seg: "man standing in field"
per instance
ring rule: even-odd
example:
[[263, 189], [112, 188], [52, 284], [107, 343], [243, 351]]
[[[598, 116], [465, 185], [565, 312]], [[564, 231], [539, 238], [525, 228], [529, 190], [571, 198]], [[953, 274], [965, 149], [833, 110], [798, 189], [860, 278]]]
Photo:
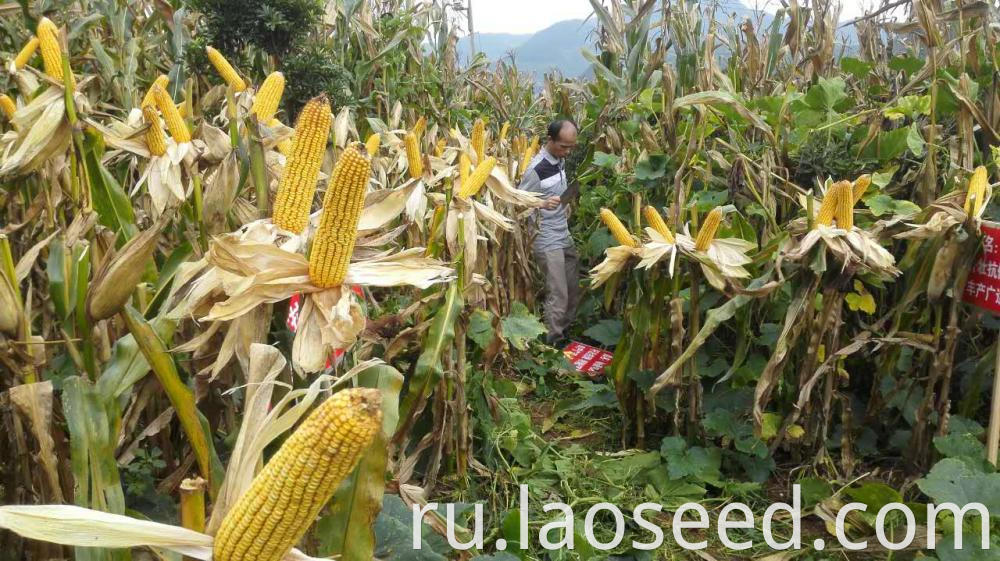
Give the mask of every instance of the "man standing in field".
[[547, 294], [544, 309], [544, 318], [547, 329], [546, 343], [559, 347], [565, 340], [565, 332], [575, 317], [579, 298], [578, 255], [569, 231], [568, 216], [569, 187], [565, 170], [565, 158], [576, 146], [578, 130], [575, 123], [567, 119], [554, 120], [548, 127], [546, 143], [530, 163], [520, 184], [519, 189], [540, 193], [546, 202], [534, 215], [537, 231], [533, 248], [537, 264], [545, 279]]

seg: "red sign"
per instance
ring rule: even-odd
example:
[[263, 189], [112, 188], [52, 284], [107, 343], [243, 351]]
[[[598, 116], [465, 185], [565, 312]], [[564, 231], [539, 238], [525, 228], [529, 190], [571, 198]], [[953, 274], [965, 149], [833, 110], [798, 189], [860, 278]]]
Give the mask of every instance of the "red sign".
[[983, 309], [996, 313], [1000, 313], [1000, 225], [983, 223], [981, 227], [983, 238], [983, 248], [968, 277], [963, 297], [964, 301]]
[[564, 350], [564, 354], [577, 370], [592, 376], [596, 376], [603, 372], [603, 371], [612, 360], [613, 356], [611, 352], [578, 342], [573, 341]]
[[[286, 319], [286, 325], [292, 333], [296, 332], [299, 317], [301, 309], [302, 301], [301, 294], [294, 294], [289, 300], [289, 308], [288, 315]], [[344, 353], [344, 349], [335, 349], [331, 357], [327, 359], [326, 367], [330, 368], [336, 360], [340, 359]], [[359, 286], [352, 286], [352, 289], [360, 298], [363, 294]]]

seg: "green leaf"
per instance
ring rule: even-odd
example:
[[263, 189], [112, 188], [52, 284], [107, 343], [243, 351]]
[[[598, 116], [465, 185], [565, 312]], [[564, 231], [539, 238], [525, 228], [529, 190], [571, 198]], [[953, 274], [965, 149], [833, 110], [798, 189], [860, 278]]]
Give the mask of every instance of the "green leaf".
[[910, 133], [910, 128], [902, 128], [879, 133], [877, 143], [877, 155], [880, 161], [884, 162], [896, 159], [902, 155], [908, 147], [908, 137]]
[[700, 213], [705, 213], [709, 212], [716, 207], [724, 205], [728, 200], [729, 194], [728, 190], [713, 191], [709, 190], [702, 190], [694, 193], [690, 200], [690, 207], [697, 208]]
[[922, 69], [926, 61], [913, 56], [908, 55], [891, 58], [888, 64], [889, 68], [895, 71], [901, 71], [907, 74], [908, 76]]
[[762, 421], [761, 438], [766, 441], [776, 437], [779, 430], [783, 420], [781, 416], [774, 413], [764, 413]]
[[668, 156], [661, 154], [650, 154], [647, 158], [637, 162], [635, 166], [635, 178], [641, 181], [650, 181], [660, 179], [666, 175]]
[[197, 408], [194, 394], [181, 379], [173, 358], [168, 352], [166, 346], [154, 329], [132, 306], [127, 305], [121, 315], [129, 331], [135, 338], [137, 344], [160, 383], [171, 404], [174, 408], [188, 441], [194, 452], [200, 474], [210, 482], [209, 495], [214, 499], [220, 487], [224, 473], [222, 465], [215, 452], [213, 442], [207, 429], [207, 423]]
[[919, 489], [933, 500], [936, 504], [953, 503], [961, 507], [970, 503], [982, 503], [993, 517], [1000, 517], [1000, 474], [995, 473], [989, 474], [975, 471], [964, 462], [954, 458], [948, 458], [937, 463], [926, 477], [916, 481]]
[[925, 145], [926, 143], [916, 123], [914, 123], [908, 128], [907, 139], [907, 145], [910, 150], [915, 156], [919, 157], [923, 156]]
[[501, 331], [504, 337], [513, 344], [515, 348], [523, 351], [527, 349], [528, 341], [535, 339], [547, 331], [543, 324], [532, 314], [523, 303], [517, 301], [512, 305], [511, 314], [501, 320]]
[[825, 480], [814, 477], [808, 477], [799, 480], [796, 482], [800, 487], [801, 496], [803, 504], [803, 508], [810, 508], [820, 503], [833, 495], [833, 489], [831, 484]]
[[90, 183], [94, 207], [97, 212], [101, 224], [115, 232], [127, 240], [137, 233], [132, 205], [127, 195], [115, 178], [110, 174], [101, 162], [101, 140], [96, 137], [97, 133], [88, 132], [85, 144], [85, 156], [84, 160], [87, 179]]
[[876, 310], [876, 304], [872, 294], [866, 291], [858, 293], [849, 293], [845, 295], [845, 300], [850, 310], [855, 311], [863, 311], [868, 314], [874, 314]]
[[809, 88], [804, 101], [811, 107], [818, 110], [824, 110], [831, 113], [838, 104], [847, 97], [846, 90], [846, 82], [840, 76], [830, 79], [820, 77], [817, 84]]
[[856, 78], [861, 79], [865, 78], [873, 68], [871, 64], [854, 57], [843, 57], [841, 60], [841, 69], [855, 76]]
[[496, 334], [493, 324], [494, 316], [489, 310], [481, 309], [476, 309], [471, 314], [469, 320], [468, 337], [473, 340], [480, 349], [486, 349], [493, 340]]
[[400, 415], [404, 422], [396, 434], [404, 434], [412, 424], [416, 406], [422, 403], [443, 374], [441, 360], [453, 341], [455, 332], [454, 328], [463, 307], [462, 300], [457, 283], [453, 283], [448, 287], [444, 302], [435, 314], [423, 344], [423, 349], [419, 357], [413, 374], [409, 382], [408, 391], [400, 407]]
[[594, 151], [593, 160], [594, 165], [604, 168], [612, 169], [617, 166], [621, 159], [619, 156], [613, 154], [609, 154], [599, 151]]
[[892, 199], [890, 196], [883, 194], [874, 194], [863, 198], [863, 202], [872, 212], [875, 217], [879, 217], [888, 214], [905, 217], [913, 215], [921, 211], [919, 206], [909, 201]]
[[623, 331], [623, 324], [621, 320], [617, 319], [603, 319], [596, 324], [584, 331], [585, 336], [596, 341], [602, 345], [607, 346], [615, 346], [620, 339]]
[[381, 559], [390, 559], [404, 561], [448, 561], [444, 554], [450, 549], [444, 539], [433, 532], [423, 520], [420, 525], [421, 549], [413, 549], [413, 518], [412, 511], [398, 495], [388, 494], [384, 498], [382, 509], [374, 524], [374, 531], [377, 539], [375, 557]]

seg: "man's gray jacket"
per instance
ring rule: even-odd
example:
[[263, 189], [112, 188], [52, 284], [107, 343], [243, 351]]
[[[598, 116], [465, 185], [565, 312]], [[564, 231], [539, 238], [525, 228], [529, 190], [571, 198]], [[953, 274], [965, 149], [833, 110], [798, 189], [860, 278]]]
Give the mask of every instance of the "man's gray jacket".
[[[563, 161], [554, 157], [543, 147], [530, 163], [519, 186], [521, 190], [540, 193], [544, 199], [562, 195], [568, 187]], [[537, 209], [535, 215], [537, 233], [534, 242], [534, 251], [543, 252], [566, 248], [573, 245], [568, 226], [568, 205], [561, 203], [555, 210]]]

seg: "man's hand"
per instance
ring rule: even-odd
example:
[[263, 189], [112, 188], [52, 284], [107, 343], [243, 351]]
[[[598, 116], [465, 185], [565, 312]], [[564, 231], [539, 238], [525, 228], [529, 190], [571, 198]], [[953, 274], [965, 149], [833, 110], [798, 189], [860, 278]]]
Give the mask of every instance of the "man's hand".
[[559, 207], [561, 203], [561, 198], [557, 196], [553, 196], [545, 200], [543, 204], [543, 208], [547, 210], [553, 210]]

